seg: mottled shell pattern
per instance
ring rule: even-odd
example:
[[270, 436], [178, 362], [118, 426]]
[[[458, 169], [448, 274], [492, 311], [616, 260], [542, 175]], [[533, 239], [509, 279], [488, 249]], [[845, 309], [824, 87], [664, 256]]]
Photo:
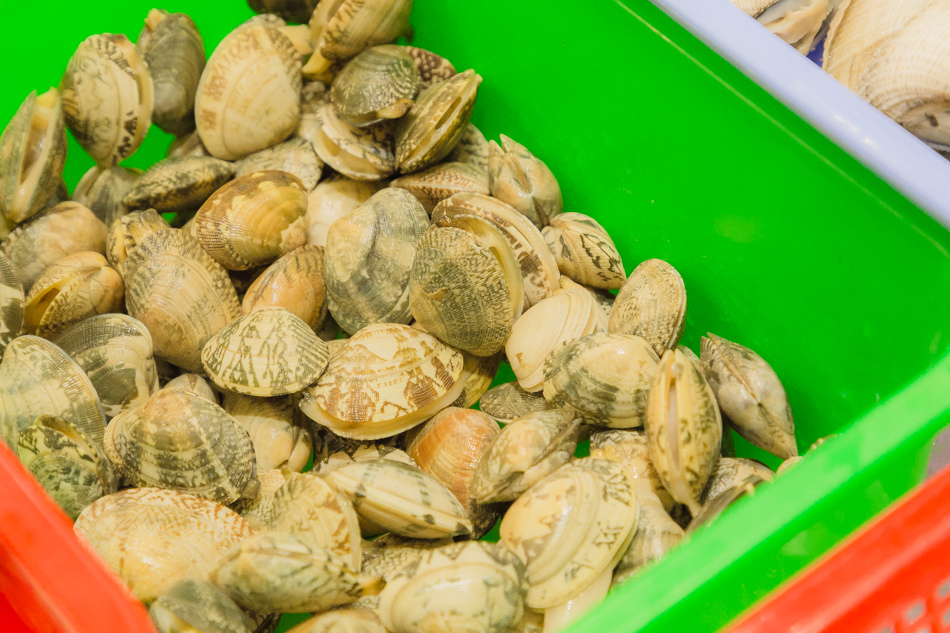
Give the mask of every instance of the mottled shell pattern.
[[258, 471], [283, 468], [300, 473], [309, 461], [312, 450], [312, 438], [309, 430], [294, 421], [295, 411], [294, 403], [291, 397], [260, 398], [229, 392], [224, 393], [221, 407], [248, 432], [254, 448]]
[[501, 147], [493, 141], [489, 142], [488, 168], [490, 187], [493, 196], [507, 203], [525, 215], [540, 229], [548, 225], [551, 219], [562, 212], [563, 204], [560, 188], [556, 179], [544, 162], [537, 158], [523, 146], [504, 135], [500, 135]]
[[324, 474], [353, 463], [387, 459], [414, 466], [419, 466], [407, 453], [393, 445], [402, 442], [396, 441], [402, 437], [398, 436], [375, 442], [366, 443], [340, 438], [344, 443], [339, 445], [334, 435], [334, 439], [326, 443], [327, 452], [325, 456], [319, 458], [315, 457], [312, 473]]
[[525, 567], [520, 559], [498, 543], [464, 542], [445, 546], [423, 553], [417, 563], [407, 566], [390, 578], [380, 596], [379, 614], [388, 630], [413, 632], [432, 631], [481, 631], [487, 633], [506, 633], [523, 615], [527, 585]]
[[0, 214], [11, 223], [20, 223], [33, 216], [46, 206], [62, 177], [66, 156], [66, 138], [60, 94], [54, 87], [38, 97], [34, 90], [26, 98], [0, 136]]
[[204, 633], [253, 633], [252, 622], [236, 603], [222, 591], [205, 580], [182, 579], [170, 587], [151, 604], [149, 611], [150, 617], [160, 633], [185, 633], [189, 631], [200, 631]]
[[327, 314], [327, 298], [325, 282], [324, 248], [307, 244], [296, 249], [278, 259], [250, 284], [242, 301], [242, 313], [247, 314], [253, 311], [269, 307], [284, 307], [316, 330], [324, 320]]
[[133, 211], [116, 220], [111, 226], [106, 243], [106, 258], [115, 270], [124, 277], [125, 273], [125, 265], [132, 250], [150, 234], [170, 228], [168, 224], [160, 214], [152, 208], [144, 211]]
[[405, 189], [411, 193], [419, 200], [430, 215], [438, 203], [458, 193], [468, 192], [486, 195], [490, 194], [487, 171], [481, 166], [460, 162], [445, 162], [421, 171], [402, 176], [392, 181], [391, 186]]
[[124, 197], [123, 204], [134, 210], [153, 208], [160, 213], [182, 213], [196, 210], [218, 189], [234, 177], [235, 169], [231, 163], [211, 157], [191, 157], [167, 158], [155, 163], [144, 172]]
[[22, 284], [17, 270], [6, 256], [0, 251], [0, 360], [7, 345], [20, 333], [23, 320], [23, 310], [25, 298]]
[[531, 413], [549, 410], [557, 408], [540, 395], [524, 391], [516, 381], [498, 385], [490, 389], [482, 395], [479, 405], [480, 410], [486, 413], [499, 422], [507, 424], [517, 418]]
[[467, 352], [461, 352], [463, 356], [463, 389], [456, 400], [452, 402], [452, 407], [469, 408], [479, 401], [491, 385], [500, 367], [504, 355], [502, 351], [492, 356], [484, 357], [471, 354]]
[[453, 65], [446, 59], [430, 51], [412, 46], [402, 47], [407, 51], [412, 62], [419, 74], [420, 79], [417, 91], [421, 92], [434, 85], [455, 76], [457, 72]]
[[336, 175], [321, 182], [308, 194], [307, 219], [307, 243], [316, 246], [326, 246], [329, 227], [337, 220], [357, 208], [383, 187], [382, 183], [355, 180]]
[[798, 455], [794, 432], [794, 421], [787, 394], [778, 376], [768, 363], [752, 350], [744, 346], [710, 333], [701, 342], [702, 371], [709, 383], [722, 411], [739, 434], [757, 446], [774, 454], [783, 460]]
[[348, 62], [333, 80], [329, 94], [330, 100], [341, 120], [350, 125], [360, 127], [373, 124], [385, 119], [396, 119], [404, 115], [413, 105], [420, 81], [420, 75], [406, 47], [391, 45], [382, 45], [366, 49]]
[[66, 124], [84, 150], [98, 163], [106, 166], [117, 164], [134, 153], [141, 143], [150, 127], [154, 101], [153, 83], [147, 64], [135, 46], [122, 34], [92, 35], [81, 43], [69, 61], [61, 82], [62, 107]]
[[229, 504], [244, 496], [253, 498], [257, 493], [256, 468], [253, 446], [247, 432], [219, 406], [191, 392], [163, 390], [158, 392], [144, 404], [121, 414], [112, 420], [105, 433], [105, 451], [118, 472], [136, 486], [166, 488]]
[[810, 52], [819, 34], [842, 2], [838, 0], [730, 0], [733, 4], [753, 17], [772, 32], [803, 54]]
[[364, 204], [332, 224], [328, 232], [325, 256], [327, 285], [330, 312], [341, 327], [351, 335], [364, 327], [377, 323], [408, 323], [411, 317], [409, 307], [409, 276], [418, 243], [428, 226], [428, 217], [422, 205], [409, 193], [401, 189], [389, 187], [376, 193]]
[[274, 519], [274, 512], [273, 501], [278, 490], [282, 487], [293, 471], [286, 468], [282, 469], [258, 470], [257, 476], [260, 486], [257, 496], [253, 499], [241, 499], [230, 506], [242, 516], [255, 531], [266, 530]]
[[622, 261], [616, 247], [610, 237], [600, 224], [590, 217], [579, 213], [563, 213], [551, 219], [549, 225], [541, 232], [555, 258], [560, 272], [580, 284], [596, 288], [609, 289], [618, 289], [622, 287], [626, 279]]
[[444, 345], [432, 336], [408, 326], [393, 324], [378, 324], [361, 329], [332, 357], [326, 370], [315, 385], [303, 391], [300, 409], [317, 423], [329, 428], [336, 434], [356, 439], [373, 439], [388, 437], [419, 424], [455, 400], [461, 392], [463, 361], [460, 353]]
[[487, 171], [490, 150], [488, 141], [478, 128], [470, 122], [463, 127], [461, 137], [456, 146], [446, 157], [446, 162], [459, 162], [478, 166]]
[[766, 482], [772, 481], [776, 474], [765, 465], [755, 460], [740, 458], [721, 457], [711, 475], [703, 496], [703, 504], [707, 503], [731, 488], [751, 477], [756, 477]]
[[74, 525], [75, 532], [97, 551], [101, 558], [126, 584], [136, 598], [147, 603], [156, 599], [177, 582], [185, 578], [205, 579], [223, 554], [235, 545], [254, 534], [244, 519], [230, 509], [208, 500], [174, 491], [150, 488], [134, 488], [103, 497], [84, 510]]
[[658, 497], [667, 513], [677, 504], [665, 487], [650, 459], [647, 437], [644, 432], [639, 430], [597, 429], [590, 433], [590, 455], [615, 461], [627, 467], [634, 482], [640, 490], [639, 481], [646, 481], [654, 494]]
[[639, 509], [635, 533], [628, 548], [614, 569], [612, 583], [616, 585], [622, 583], [636, 575], [645, 566], [662, 558], [684, 538], [684, 531], [670, 516], [660, 500], [648, 485], [635, 483]]
[[206, 380], [196, 374], [181, 374], [167, 382], [161, 390], [170, 391], [189, 392], [217, 405], [218, 401], [216, 394]]
[[317, 615], [288, 630], [288, 633], [387, 633], [385, 629], [376, 615], [371, 610], [360, 608], [341, 608]]
[[702, 492], [720, 456], [722, 433], [721, 415], [712, 390], [698, 368], [680, 350], [669, 350], [662, 357], [648, 398], [645, 428], [650, 458], [666, 488], [675, 500], [688, 506], [694, 514], [699, 510]]
[[124, 197], [142, 174], [142, 170], [120, 166], [112, 166], [108, 167], [94, 166], [87, 171], [82, 177], [72, 193], [71, 199], [89, 208], [107, 227], [111, 228], [115, 221], [126, 215], [130, 209], [123, 204]]
[[640, 336], [650, 343], [660, 358], [666, 350], [675, 348], [685, 329], [686, 299], [685, 285], [678, 271], [666, 262], [658, 259], [651, 259], [643, 262], [633, 271], [617, 295], [609, 317], [608, 332]]
[[392, 133], [388, 125], [374, 125], [362, 128], [351, 127], [340, 120], [329, 100], [322, 100], [307, 108], [301, 118], [296, 134], [310, 141], [317, 155], [328, 165], [343, 176], [358, 180], [379, 180], [392, 174], [396, 167]]
[[111, 419], [124, 410], [143, 404], [159, 387], [159, 378], [153, 354], [153, 346], [151, 336], [144, 324], [131, 317], [121, 314], [105, 314], [88, 318], [63, 331], [53, 340], [85, 371], [96, 391], [107, 419]]
[[254, 153], [242, 159], [236, 163], [236, 176], [240, 177], [257, 171], [274, 170], [287, 172], [297, 177], [308, 192], [314, 189], [321, 177], [324, 163], [316, 154], [311, 143], [304, 138], [294, 137], [284, 142]]

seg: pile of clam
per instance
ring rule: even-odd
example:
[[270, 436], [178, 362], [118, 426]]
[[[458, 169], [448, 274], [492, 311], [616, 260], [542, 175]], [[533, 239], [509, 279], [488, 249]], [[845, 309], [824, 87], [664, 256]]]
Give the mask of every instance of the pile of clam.
[[[145, 605], [161, 633], [273, 631], [280, 613], [317, 613], [294, 631], [474, 632], [557, 631], [677, 544], [691, 528], [774, 475], [761, 463], [722, 455], [723, 419], [750, 442], [786, 460], [798, 460], [791, 410], [779, 377], [755, 351], [715, 335], [703, 338], [700, 357], [679, 344], [687, 314], [685, 281], [670, 263], [650, 258], [627, 274], [612, 238], [593, 217], [563, 210], [559, 184], [543, 162], [508, 136], [490, 143], [469, 121], [482, 77], [426, 50], [391, 43], [409, 32], [410, 0], [250, 3], [310, 24], [294, 27], [275, 14], [259, 15], [231, 31], [206, 61], [202, 39], [189, 16], [151, 10], [136, 45], [122, 35], [94, 35], [78, 46], [57, 89], [28, 97], [0, 137], [0, 354], [0, 436], [75, 523], [75, 529]], [[143, 172], [116, 165], [136, 150], [152, 122], [177, 136], [166, 157]], [[62, 179], [67, 127], [96, 163], [69, 197]], [[488, 389], [503, 363], [517, 380]], [[479, 541], [500, 522], [500, 542]], [[573, 457], [589, 438], [590, 457]]]

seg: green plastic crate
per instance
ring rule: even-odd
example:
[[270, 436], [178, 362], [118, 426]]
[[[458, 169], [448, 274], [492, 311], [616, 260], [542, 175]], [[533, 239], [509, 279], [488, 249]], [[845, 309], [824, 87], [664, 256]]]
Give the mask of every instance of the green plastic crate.
[[[506, 132], [544, 159], [560, 180], [566, 209], [596, 217], [615, 239], [629, 272], [642, 260], [656, 256], [669, 261], [683, 274], [689, 298], [685, 344], [697, 351], [699, 337], [709, 330], [758, 350], [782, 376], [795, 412], [800, 449], [826, 434], [843, 433], [788, 474], [739, 505], [612, 596], [571, 630], [578, 632], [715, 631], [918, 482], [923, 475], [932, 435], [950, 420], [950, 361], [946, 357], [950, 316], [950, 233], [647, 2], [520, 0], [417, 0], [413, 16], [417, 44], [448, 57], [460, 70], [473, 67], [484, 77], [473, 120], [489, 138]], [[55, 85], [76, 45], [92, 32], [124, 32], [134, 40], [152, 3], [47, 1], [41, 4], [0, 0], [1, 122], [7, 122], [29, 90]], [[192, 15], [204, 37], [208, 55], [227, 32], [251, 14], [243, 2], [175, 1], [160, 6]], [[171, 138], [153, 127], [141, 149], [124, 164], [144, 168], [162, 156]], [[71, 139], [65, 177], [71, 190], [92, 162]], [[776, 460], [736, 437], [736, 453], [776, 465]]]

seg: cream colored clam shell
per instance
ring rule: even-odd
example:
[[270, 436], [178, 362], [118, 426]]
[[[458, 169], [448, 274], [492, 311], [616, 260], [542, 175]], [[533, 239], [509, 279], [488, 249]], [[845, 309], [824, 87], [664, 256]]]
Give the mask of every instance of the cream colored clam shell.
[[170, 228], [167, 222], [153, 208], [143, 211], [134, 211], [124, 215], [112, 224], [106, 243], [106, 257], [114, 269], [124, 277], [125, 273], [125, 267], [129, 253], [136, 248], [139, 243], [152, 233]]
[[547, 402], [541, 395], [524, 391], [515, 381], [495, 386], [483, 394], [480, 400], [479, 408], [497, 421], [507, 424], [516, 418], [531, 413], [558, 408]]
[[324, 248], [305, 244], [283, 256], [272, 264], [251, 283], [244, 295], [241, 311], [245, 314], [268, 307], [284, 307], [308, 324], [311, 328], [316, 329], [323, 323], [327, 314], [327, 301], [325, 281]]
[[2, 359], [5, 348], [20, 332], [22, 326], [24, 301], [25, 297], [19, 275], [17, 271], [6, 256], [0, 251], [0, 359]]
[[189, 392], [213, 403], [218, 404], [217, 396], [205, 379], [195, 374], [182, 374], [168, 381], [161, 390], [170, 391]]
[[420, 77], [407, 48], [394, 45], [382, 45], [366, 49], [348, 62], [334, 78], [329, 95], [330, 100], [340, 118], [349, 125], [360, 126], [370, 125], [385, 119], [396, 119], [404, 115], [413, 105], [419, 85]]
[[266, 530], [274, 518], [274, 509], [273, 504], [276, 493], [284, 484], [292, 471], [285, 469], [272, 469], [268, 470], [258, 470], [257, 476], [260, 486], [257, 496], [253, 499], [242, 499], [232, 505], [232, 509], [240, 514], [254, 530], [261, 531]]
[[752, 476], [757, 477], [766, 482], [772, 481], [776, 474], [766, 465], [754, 460], [742, 458], [721, 457], [709, 479], [708, 483], [703, 495], [703, 505], [707, 503]]
[[383, 187], [383, 183], [353, 180], [339, 175], [319, 183], [308, 195], [307, 220], [308, 231], [307, 244], [326, 247], [329, 227], [337, 220], [357, 208]]
[[577, 283], [596, 288], [609, 289], [620, 289], [626, 279], [621, 258], [611, 238], [599, 223], [591, 217], [578, 213], [563, 213], [550, 220], [549, 226], [545, 227], [542, 233], [556, 260], [559, 270]]
[[547, 225], [553, 217], [561, 213], [563, 206], [559, 184], [549, 168], [522, 145], [501, 134], [501, 148], [493, 141], [489, 142], [488, 166], [490, 186], [493, 196], [507, 203], [525, 215], [540, 229]]
[[684, 282], [678, 271], [665, 261], [653, 258], [643, 262], [632, 272], [618, 294], [609, 316], [608, 332], [641, 336], [649, 342], [659, 357], [666, 351], [675, 348], [685, 330], [686, 294]]
[[96, 166], [89, 169], [82, 177], [76, 186], [70, 199], [87, 207], [111, 230], [115, 221], [126, 215], [131, 210], [123, 204], [124, 197], [142, 174], [142, 170], [120, 166], [102, 167]]
[[322, 101], [307, 109], [302, 116], [296, 134], [310, 141], [316, 153], [325, 163], [344, 176], [358, 180], [379, 180], [392, 174], [396, 167], [392, 134], [388, 125], [380, 124], [362, 128], [352, 127], [341, 121], [329, 101]]
[[486, 195], [490, 194], [487, 171], [479, 165], [460, 162], [445, 162], [416, 173], [403, 176], [392, 181], [392, 186], [405, 189], [411, 193], [422, 203], [429, 215], [438, 203], [457, 193], [466, 192], [478, 193]]
[[457, 74], [455, 68], [448, 60], [430, 51], [412, 46], [405, 46], [407, 51], [420, 76], [418, 93], [435, 84], [448, 79]]
[[677, 503], [664, 486], [651, 460], [646, 435], [642, 430], [617, 429], [597, 429], [590, 434], [590, 455], [615, 461], [627, 467], [632, 478], [637, 482], [646, 481], [667, 512], [671, 511]]
[[155, 163], [142, 174], [126, 194], [122, 203], [130, 209], [144, 209], [153, 208], [160, 213], [182, 213], [196, 210], [218, 189], [233, 178], [235, 174], [234, 166], [229, 162], [206, 156], [169, 157]]
[[304, 186], [305, 190], [309, 192], [314, 189], [321, 177], [324, 163], [316, 154], [311, 143], [304, 138], [294, 137], [289, 140], [266, 149], [254, 153], [236, 163], [236, 176], [240, 177], [257, 171], [270, 170], [284, 171], [297, 177]]
[[301, 473], [309, 461], [312, 451], [312, 438], [309, 430], [302, 425], [294, 423], [295, 407], [292, 397], [259, 398], [235, 393], [229, 391], [224, 393], [221, 406], [237, 423], [249, 433], [254, 449], [258, 471], [282, 468]]
[[488, 141], [478, 128], [469, 122], [464, 127], [460, 138], [454, 149], [448, 155], [445, 162], [456, 162], [472, 164], [486, 170], [488, 169], [489, 149]]
[[638, 494], [639, 509], [636, 532], [628, 548], [614, 569], [612, 582], [614, 586], [632, 578], [645, 566], [662, 558], [684, 538], [684, 531], [670, 516], [662, 503], [649, 486], [635, 484]]
[[205, 633], [253, 633], [253, 622], [224, 592], [204, 580], [184, 579], [173, 585], [152, 604], [149, 610], [149, 614], [160, 633], [177, 633], [186, 627]]

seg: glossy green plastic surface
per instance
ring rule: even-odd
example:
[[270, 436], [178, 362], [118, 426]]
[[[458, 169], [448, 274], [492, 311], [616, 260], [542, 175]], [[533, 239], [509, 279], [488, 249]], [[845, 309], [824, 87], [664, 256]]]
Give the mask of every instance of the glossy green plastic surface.
[[[571, 630], [581, 633], [715, 631], [920, 480], [933, 434], [950, 420], [950, 361], [946, 357], [950, 319], [950, 233], [754, 84], [648, 2], [520, 0], [416, 0], [413, 16], [415, 43], [448, 57], [459, 70], [473, 67], [484, 77], [473, 119], [490, 139], [505, 132], [543, 158], [560, 180], [566, 209], [597, 217], [615, 239], [628, 272], [645, 258], [665, 258], [682, 273], [689, 294], [685, 343], [697, 351], [699, 337], [709, 330], [758, 350], [783, 378], [795, 413], [800, 450], [830, 433], [841, 433], [788, 474], [732, 510], [612, 596]], [[3, 61], [0, 121], [7, 122], [29, 90], [56, 85], [68, 59], [84, 36], [99, 32], [124, 32], [135, 39], [151, 3], [47, 0], [40, 5], [0, 0], [0, 57]], [[175, 1], [161, 7], [190, 13], [204, 36], [208, 54], [229, 30], [252, 14], [243, 2]], [[144, 146], [125, 164], [144, 168], [162, 156], [171, 139], [154, 126]], [[71, 189], [92, 162], [71, 139], [65, 177]], [[736, 438], [738, 454], [778, 462]]]

